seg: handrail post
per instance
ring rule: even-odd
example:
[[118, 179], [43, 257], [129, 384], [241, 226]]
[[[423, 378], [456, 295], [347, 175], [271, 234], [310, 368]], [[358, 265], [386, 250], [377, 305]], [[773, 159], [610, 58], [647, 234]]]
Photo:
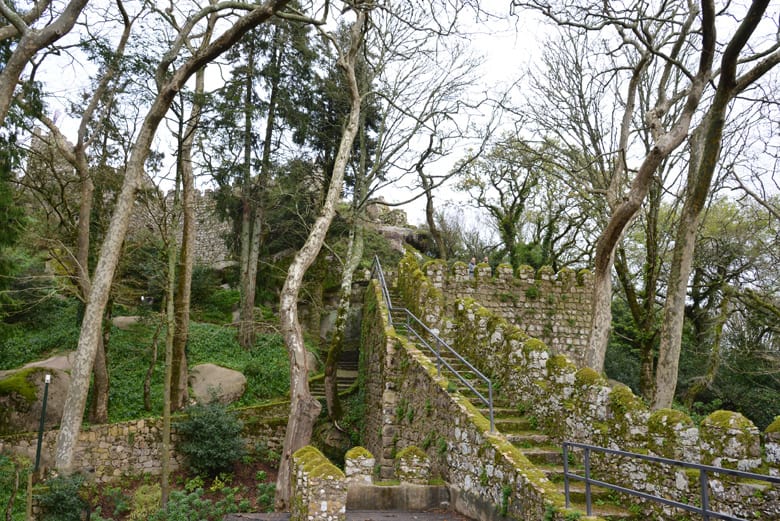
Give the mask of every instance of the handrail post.
[[441, 347], [440, 349], [441, 339], [437, 336], [435, 337], [436, 341], [436, 352], [435, 350], [436, 357], [437, 377], [441, 376], [442, 361], [441, 354]]
[[708, 481], [708, 477], [706, 469], [700, 469], [701, 504], [703, 518], [703, 521], [709, 521], [710, 518], [709, 513], [709, 500]]
[[565, 507], [568, 508], [570, 507], [570, 497], [569, 474], [568, 463], [569, 447], [568, 443], [564, 442], [563, 445], [563, 460], [564, 476], [565, 498]]
[[488, 384], [489, 404], [488, 402], [490, 421], [490, 431], [491, 433], [495, 432], [494, 418], [493, 401], [493, 392], [492, 381], [488, 379]]
[[591, 486], [590, 463], [590, 448], [585, 448], [584, 454], [585, 476], [586, 510], [588, 516], [592, 516], [591, 491]]

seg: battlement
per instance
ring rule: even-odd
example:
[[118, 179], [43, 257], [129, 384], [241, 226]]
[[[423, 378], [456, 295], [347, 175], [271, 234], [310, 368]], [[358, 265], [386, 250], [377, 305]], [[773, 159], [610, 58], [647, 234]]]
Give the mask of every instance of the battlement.
[[[452, 347], [491, 379], [509, 405], [538, 421], [538, 427], [558, 442], [563, 440], [772, 476], [780, 476], [780, 416], [762, 433], [749, 419], [733, 411], [716, 411], [697, 424], [687, 414], [671, 409], [652, 410], [626, 386], [609, 382], [590, 368], [579, 368], [569, 356], [555, 352], [541, 341], [472, 298], [461, 298], [449, 303], [447, 292], [460, 287], [515, 287], [520, 276], [511, 277], [512, 282], [479, 280], [479, 267], [472, 281], [467, 277], [451, 282], [463, 270], [453, 269], [454, 277], [436, 260], [420, 268], [412, 256], [407, 254], [399, 265], [397, 287], [405, 299], [405, 304], [432, 329], [440, 331]], [[613, 456], [599, 456], [591, 459], [592, 471], [620, 486], [692, 503], [699, 500], [700, 474], [664, 464]], [[766, 482], [719, 476], [710, 476], [711, 506], [716, 510], [751, 519], [777, 519], [780, 514], [780, 489]], [[560, 310], [568, 310], [571, 291], [586, 290], [589, 277], [583, 276], [583, 285], [555, 286], [554, 276], [540, 280], [538, 272], [518, 286], [522, 292], [532, 285], [540, 286], [540, 294], [562, 297], [569, 294]], [[646, 517], [661, 520], [680, 519], [656, 506], [638, 505]], [[420, 407], [419, 402], [429, 399], [420, 392], [421, 386], [416, 381], [407, 408]], [[535, 298], [525, 303], [543, 303], [546, 299]], [[569, 273], [564, 280], [573, 281]], [[447, 410], [453, 417], [457, 411]]]
[[430, 284], [442, 293], [443, 301], [442, 305], [449, 316], [453, 316], [457, 299], [470, 299], [479, 303], [486, 309], [526, 332], [530, 336], [540, 339], [556, 354], [564, 354], [570, 357], [578, 366], [582, 365], [583, 352], [587, 345], [591, 321], [593, 278], [590, 271], [563, 269], [556, 273], [549, 265], [536, 270], [529, 266], [520, 266], [515, 272], [509, 264], [500, 264], [493, 273], [490, 266], [485, 263], [477, 265], [472, 276], [465, 263], [457, 262], [449, 269], [444, 261], [436, 260], [425, 263], [420, 271]]

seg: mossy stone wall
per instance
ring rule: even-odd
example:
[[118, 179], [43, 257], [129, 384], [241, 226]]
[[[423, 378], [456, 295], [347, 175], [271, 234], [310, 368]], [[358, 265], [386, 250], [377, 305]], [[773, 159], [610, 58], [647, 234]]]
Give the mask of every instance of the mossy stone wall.
[[[367, 449], [376, 456], [379, 476], [386, 479], [395, 477], [395, 457], [406, 454], [404, 450], [414, 446], [425, 452], [430, 463], [431, 478], [445, 480], [451, 487], [453, 506], [457, 511], [475, 519], [489, 520], [510, 519], [524, 520], [539, 519], [563, 520], [570, 512], [563, 508], [564, 498], [547, 478], [538, 470], [501, 434], [491, 433], [489, 422], [465, 397], [447, 391], [449, 381], [439, 375], [433, 363], [411, 343], [399, 336], [388, 326], [386, 310], [378, 285], [372, 284], [366, 294], [363, 327], [363, 361], [366, 374], [365, 388], [368, 402], [364, 440]], [[544, 517], [548, 511], [552, 518]]]
[[290, 517], [291, 521], [344, 521], [346, 517], [347, 481], [343, 472], [332, 464], [318, 449], [309, 445], [300, 449], [293, 454], [292, 461], [292, 483]]
[[[81, 430], [74, 459], [75, 471], [90, 475], [98, 482], [108, 482], [126, 475], [135, 475], [143, 473], [158, 474], [161, 470], [162, 418], [148, 418], [121, 423], [87, 426]], [[289, 407], [288, 401], [268, 405], [243, 408], [236, 411], [244, 426], [242, 437], [251, 452], [258, 443], [269, 449], [280, 453], [284, 438]], [[37, 447], [37, 433], [23, 433], [0, 437], [0, 452], [8, 451], [25, 455], [34, 460]], [[41, 463], [44, 468], [53, 468], [58, 430], [51, 430], [44, 433], [41, 454]], [[175, 449], [178, 438], [174, 417], [171, 432], [171, 437], [174, 449], [171, 459], [172, 468], [177, 468], [184, 464], [184, 459]]]
[[[421, 269], [429, 286], [442, 295], [434, 304], [434, 309], [445, 307], [448, 313], [437, 313], [439, 322], [446, 316], [452, 317], [458, 300], [468, 299], [478, 302], [495, 317], [500, 317], [511, 324], [519, 327], [527, 334], [544, 342], [553, 353], [566, 355], [580, 367], [582, 363], [582, 354], [587, 344], [591, 319], [592, 275], [586, 269], [576, 273], [568, 268], [556, 273], [549, 267], [543, 267], [536, 271], [529, 266], [521, 266], [514, 273], [510, 265], [500, 264], [493, 273], [488, 265], [482, 264], [477, 267], [473, 276], [469, 275], [467, 266], [463, 263], [455, 263], [451, 268], [441, 261], [432, 261], [425, 264]], [[418, 293], [423, 294], [432, 291], [419, 284]], [[448, 329], [445, 324], [436, 324], [445, 334]]]
[[[558, 442], [569, 441], [776, 476], [780, 475], [780, 417], [762, 433], [748, 420], [735, 412], [717, 410], [698, 426], [685, 414], [673, 410], [651, 411], [624, 385], [612, 385], [590, 368], [579, 368], [569, 357], [555, 351], [472, 298], [464, 298], [444, 306], [453, 311], [454, 317], [439, 317], [439, 324], [446, 324], [452, 346], [479, 369], [492, 378], [494, 385], [508, 402], [536, 420], [537, 425]], [[695, 504], [701, 499], [697, 471], [679, 470], [640, 460], [601, 456], [593, 459], [594, 477], [646, 492]], [[749, 519], [780, 519], [780, 487], [759, 481], [746, 482], [721, 475], [710, 476], [711, 487], [710, 500], [713, 508]], [[412, 279], [418, 295], [430, 294], [434, 283], [419, 275], [413, 261], [408, 259], [398, 273], [399, 285], [403, 287]], [[665, 514], [657, 507], [644, 505], [645, 513], [658, 519], [674, 519], [680, 514]], [[414, 398], [411, 392], [405, 407], [420, 408], [425, 397]], [[442, 271], [433, 269], [441, 281], [446, 278]], [[425, 301], [415, 304], [425, 309]], [[437, 298], [434, 309], [442, 305]]]

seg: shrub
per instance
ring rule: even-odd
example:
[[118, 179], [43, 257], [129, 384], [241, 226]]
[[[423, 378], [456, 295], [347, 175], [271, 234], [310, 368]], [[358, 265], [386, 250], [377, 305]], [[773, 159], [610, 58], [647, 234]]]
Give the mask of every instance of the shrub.
[[220, 472], [230, 470], [234, 464], [242, 458], [245, 452], [244, 443], [240, 436], [243, 424], [221, 404], [215, 403], [193, 406], [186, 409], [187, 416], [176, 425], [183, 441], [179, 445], [179, 450], [185, 457], [191, 469], [199, 474], [204, 474], [211, 477], [215, 476]]
[[84, 477], [77, 474], [69, 476], [59, 476], [47, 481], [46, 486], [37, 497], [42, 511], [42, 520], [47, 521], [81, 521], [82, 515], [88, 508], [88, 504], [79, 492], [84, 481]]

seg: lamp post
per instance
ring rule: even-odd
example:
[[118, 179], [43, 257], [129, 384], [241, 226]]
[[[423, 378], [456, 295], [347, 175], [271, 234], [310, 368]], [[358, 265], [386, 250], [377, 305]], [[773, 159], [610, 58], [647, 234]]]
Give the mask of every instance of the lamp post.
[[51, 375], [46, 373], [44, 383], [45, 383], [41, 414], [38, 435], [37, 446], [34, 470], [34, 474], [38, 472], [39, 466], [41, 449], [46, 409], [48, 393], [48, 388], [51, 381]]

